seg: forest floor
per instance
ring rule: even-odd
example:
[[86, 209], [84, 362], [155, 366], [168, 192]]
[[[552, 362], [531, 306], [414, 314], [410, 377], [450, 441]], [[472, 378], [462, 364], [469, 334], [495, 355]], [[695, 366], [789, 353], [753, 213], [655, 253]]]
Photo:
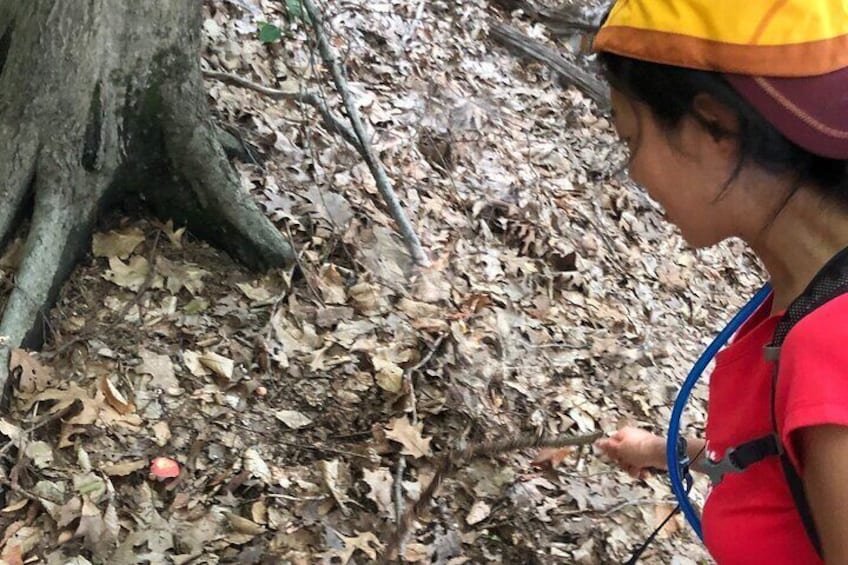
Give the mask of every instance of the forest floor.
[[[94, 239], [91, 255], [77, 268], [46, 323], [48, 341], [41, 353], [15, 351], [13, 365], [20, 372], [10, 415], [0, 421], [12, 470], [4, 481], [13, 491], [0, 515], [2, 558], [9, 563], [370, 563], [380, 559], [397, 525], [397, 512], [409, 510], [449, 451], [492, 440], [613, 431], [625, 422], [664, 431], [675, 395], [691, 362], [758, 283], [762, 274], [738, 241], [698, 253], [688, 249], [657, 207], [619, 171], [625, 159], [609, 120], [578, 90], [562, 87], [546, 67], [517, 59], [487, 38], [489, 21], [506, 21], [575, 60], [582, 57], [549, 37], [545, 28], [484, 2], [345, 0], [331, 3], [328, 13], [333, 45], [344, 57], [354, 93], [373, 142], [434, 264], [426, 270], [413, 266], [360, 155], [324, 128], [313, 109], [211, 81], [207, 85], [217, 122], [252, 148], [246, 161], [234, 161], [245, 186], [292, 241], [300, 259], [294, 268], [258, 276], [169, 224], [112, 219]], [[543, 451], [527, 449], [461, 462], [446, 479], [405, 540], [403, 558], [407, 563], [621, 563], [674, 506], [664, 475], [635, 481], [606, 463], [591, 447]], [[297, 2], [207, 0], [204, 64], [278, 89], [320, 92], [334, 109], [340, 101], [309, 45]], [[644, 563], [703, 563], [709, 559], [680, 517], [676, 517], [645, 556]], [[694, 433], [703, 428], [705, 387], [701, 384], [686, 415]], [[281, 41], [261, 43], [258, 22], [270, 22], [284, 31]], [[150, 468], [155, 459], [178, 464], [178, 478], [159, 478]]]

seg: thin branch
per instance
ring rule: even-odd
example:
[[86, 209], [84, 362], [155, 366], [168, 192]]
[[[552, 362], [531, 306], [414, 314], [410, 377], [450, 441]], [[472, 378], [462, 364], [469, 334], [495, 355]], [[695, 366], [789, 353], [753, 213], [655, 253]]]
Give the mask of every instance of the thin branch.
[[396, 531], [389, 541], [380, 562], [386, 564], [396, 558], [414, 521], [421, 515], [431, 502], [443, 482], [456, 467], [476, 457], [492, 457], [508, 452], [531, 448], [559, 448], [569, 446], [589, 445], [601, 437], [601, 432], [589, 435], [577, 436], [559, 436], [551, 438], [526, 435], [506, 440], [500, 440], [471, 445], [457, 452], [450, 452], [442, 458], [432, 479], [413, 506], [408, 509], [400, 520]]
[[356, 135], [335, 116], [321, 99], [313, 93], [307, 92], [289, 92], [268, 87], [251, 81], [238, 75], [224, 72], [204, 70], [203, 75], [206, 79], [216, 80], [231, 85], [253, 90], [265, 96], [275, 100], [292, 100], [313, 106], [321, 115], [325, 126], [332, 132], [337, 133], [359, 153], [364, 156], [364, 151], [360, 142]]
[[399, 229], [413, 260], [419, 265], [427, 267], [430, 263], [414, 230], [401, 205], [382, 164], [376, 155], [367, 137], [364, 126], [353, 98], [343, 69], [332, 49], [323, 31], [323, 16], [312, 0], [301, 0], [311, 20], [318, 49], [324, 62], [329, 68], [335, 85], [342, 99], [354, 132], [363, 150], [362, 154], [375, 180], [378, 189]]

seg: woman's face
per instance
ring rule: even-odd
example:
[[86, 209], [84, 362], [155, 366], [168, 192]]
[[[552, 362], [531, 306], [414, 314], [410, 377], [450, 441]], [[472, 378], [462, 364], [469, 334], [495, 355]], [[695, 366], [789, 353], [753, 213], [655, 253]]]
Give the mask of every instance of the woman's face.
[[626, 97], [618, 91], [612, 90], [612, 102], [615, 125], [621, 139], [629, 146], [631, 154], [629, 169], [631, 178], [646, 189], [649, 195], [665, 209], [667, 219], [677, 226], [688, 243], [697, 248], [713, 245], [729, 237], [739, 235], [739, 218], [744, 214], [745, 202], [739, 200], [736, 182], [728, 184], [729, 179], [733, 178], [737, 160], [735, 148], [728, 140], [717, 139], [692, 117], [685, 117], [674, 131], [669, 131], [660, 125], [647, 106]]

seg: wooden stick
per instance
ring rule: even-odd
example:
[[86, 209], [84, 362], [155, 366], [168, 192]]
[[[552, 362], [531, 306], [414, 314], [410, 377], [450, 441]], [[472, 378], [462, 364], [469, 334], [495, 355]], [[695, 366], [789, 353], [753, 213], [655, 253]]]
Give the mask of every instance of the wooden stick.
[[313, 28], [318, 49], [324, 62], [330, 70], [333, 81], [342, 99], [354, 132], [362, 149], [362, 154], [375, 180], [378, 189], [399, 229], [413, 260], [420, 266], [428, 266], [430, 262], [415, 232], [404, 211], [382, 164], [374, 152], [366, 134], [365, 129], [349, 87], [345, 73], [326, 37], [323, 30], [324, 23], [323, 16], [312, 0], [301, 0], [309, 16]]

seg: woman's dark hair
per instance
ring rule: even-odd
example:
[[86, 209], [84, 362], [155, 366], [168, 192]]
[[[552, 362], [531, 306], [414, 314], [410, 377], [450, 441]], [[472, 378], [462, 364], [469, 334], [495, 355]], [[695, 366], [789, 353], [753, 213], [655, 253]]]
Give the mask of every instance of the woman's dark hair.
[[[733, 135], [739, 144], [739, 160], [736, 170], [727, 185], [731, 184], [746, 163], [753, 163], [767, 171], [777, 174], [793, 174], [797, 185], [813, 184], [823, 196], [848, 207], [848, 161], [832, 159], [811, 153], [789, 140], [755, 110], [719, 73], [689, 69], [638, 60], [605, 52], [598, 56], [607, 79], [611, 86], [625, 95], [646, 105], [662, 126], [671, 131], [687, 116], [693, 117], [710, 133], [716, 137]], [[694, 100], [699, 93], [709, 95], [734, 113], [738, 122], [738, 131], [733, 133], [721, 130], [717, 124], [710, 123], [694, 110]]]

